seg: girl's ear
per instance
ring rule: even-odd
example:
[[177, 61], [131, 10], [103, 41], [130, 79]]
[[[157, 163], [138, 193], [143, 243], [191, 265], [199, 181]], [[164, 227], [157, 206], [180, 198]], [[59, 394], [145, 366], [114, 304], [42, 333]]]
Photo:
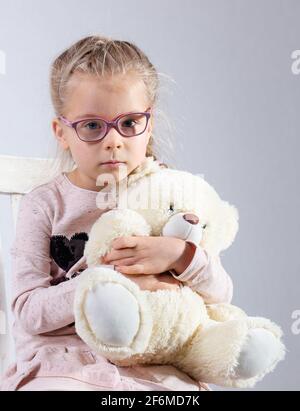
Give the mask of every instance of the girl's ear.
[[58, 141], [61, 147], [65, 150], [66, 150], [70, 147], [69, 146], [64, 130], [59, 121], [56, 117], [55, 119], [52, 120], [52, 127], [55, 137]]

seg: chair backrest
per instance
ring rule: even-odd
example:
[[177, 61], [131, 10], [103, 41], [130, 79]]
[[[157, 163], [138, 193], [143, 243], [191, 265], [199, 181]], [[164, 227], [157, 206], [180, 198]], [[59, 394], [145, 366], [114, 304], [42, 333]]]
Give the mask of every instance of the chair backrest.
[[[17, 216], [20, 200], [24, 194], [30, 191], [34, 188], [51, 180], [57, 174], [58, 170], [56, 160], [52, 159], [17, 157], [16, 156], [0, 155], [0, 196], [9, 196], [12, 218], [11, 224], [14, 233], [16, 226]], [[2, 239], [8, 237], [4, 231], [4, 222], [6, 217], [3, 208], [0, 214], [0, 377], [3, 372], [15, 359], [14, 344], [12, 336], [12, 326], [13, 318], [10, 307], [10, 272], [9, 265], [4, 265], [4, 252]]]

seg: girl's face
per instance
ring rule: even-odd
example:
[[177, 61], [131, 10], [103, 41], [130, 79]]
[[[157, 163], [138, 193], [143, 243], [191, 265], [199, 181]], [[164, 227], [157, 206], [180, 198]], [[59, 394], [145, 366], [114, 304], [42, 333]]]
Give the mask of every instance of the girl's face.
[[[101, 174], [108, 173], [114, 177], [116, 184], [119, 180], [119, 168], [112, 169], [107, 165], [101, 163], [114, 159], [125, 162], [124, 168], [126, 176], [132, 172], [146, 158], [146, 149], [152, 130], [153, 121], [151, 116], [144, 133], [130, 138], [123, 137], [116, 129], [112, 128], [102, 140], [97, 142], [85, 142], [79, 139], [74, 129], [66, 125], [56, 118], [52, 122], [52, 127], [56, 137], [63, 149], [69, 148], [77, 167], [70, 175], [73, 181], [83, 188], [99, 191], [96, 185], [97, 177]], [[75, 73], [71, 78], [68, 84], [68, 91], [64, 113], [60, 113], [70, 121], [75, 121], [82, 118], [102, 117], [111, 121], [117, 115], [128, 112], [144, 112], [149, 106], [144, 83], [132, 74], [120, 75], [101, 78], [92, 75], [81, 73]]]

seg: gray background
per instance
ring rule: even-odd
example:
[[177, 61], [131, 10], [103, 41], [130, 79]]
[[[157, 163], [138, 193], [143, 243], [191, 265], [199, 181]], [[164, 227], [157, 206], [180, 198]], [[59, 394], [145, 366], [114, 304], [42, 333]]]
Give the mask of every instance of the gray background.
[[[276, 370], [256, 386], [256, 390], [300, 390], [299, 364], [300, 352], [300, 336], [292, 333], [292, 312], [300, 308], [299, 265], [299, 135], [300, 75], [293, 74], [291, 53], [300, 47], [300, 1], [247, 1], [151, 0], [69, 1], [0, 0], [0, 48], [6, 55], [6, 73], [0, 76], [0, 154], [46, 158], [54, 145], [50, 124], [52, 116], [48, 80], [50, 64], [53, 58], [66, 47], [83, 36], [94, 34], [102, 34], [134, 42], [146, 52], [159, 71], [169, 75], [176, 81], [167, 83], [167, 91], [163, 91], [162, 108], [168, 114], [174, 133], [176, 167], [204, 175], [220, 195], [238, 208], [240, 216], [240, 228], [234, 244], [222, 254], [222, 262], [235, 283], [233, 303], [240, 306], [250, 314], [269, 317], [282, 326], [288, 351], [285, 361], [279, 364]], [[1, 199], [1, 234], [5, 255], [5, 267], [9, 267], [8, 247], [12, 239], [12, 227], [6, 216], [9, 212], [8, 199]]]

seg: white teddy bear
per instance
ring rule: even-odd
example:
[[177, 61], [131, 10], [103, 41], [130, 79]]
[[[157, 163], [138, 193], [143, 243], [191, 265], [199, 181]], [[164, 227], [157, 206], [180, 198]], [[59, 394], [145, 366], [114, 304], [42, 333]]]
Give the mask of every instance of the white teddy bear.
[[281, 340], [282, 333], [280, 328], [269, 320], [261, 317], [248, 317], [244, 311], [230, 304], [205, 304], [201, 295], [185, 285], [177, 290], [159, 290], [155, 291], [141, 290], [137, 284], [109, 266], [99, 264], [100, 258], [110, 251], [112, 241], [119, 236], [154, 236], [165, 235], [181, 238], [202, 246], [212, 258], [231, 245], [238, 230], [238, 213], [236, 208], [221, 199], [213, 188], [201, 176], [164, 167], [152, 157], [148, 157], [127, 179], [126, 190], [116, 195], [115, 207], [101, 215], [92, 227], [84, 251], [88, 268], [81, 273], [74, 300], [75, 323], [78, 335], [94, 350], [119, 366], [127, 366], [139, 364], [172, 364], [198, 381], [231, 387], [251, 387], [275, 367], [278, 362], [284, 358], [285, 348]]

